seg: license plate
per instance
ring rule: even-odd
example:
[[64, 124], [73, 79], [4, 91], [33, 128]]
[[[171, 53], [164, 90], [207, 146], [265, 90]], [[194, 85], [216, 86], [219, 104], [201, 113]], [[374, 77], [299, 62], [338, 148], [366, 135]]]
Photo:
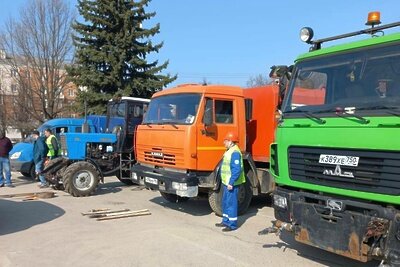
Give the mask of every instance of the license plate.
[[156, 185], [158, 184], [158, 180], [154, 178], [146, 177], [145, 178], [145, 182]]
[[352, 166], [358, 166], [359, 158], [360, 157], [350, 156], [331, 155], [325, 154], [321, 154], [319, 159], [319, 163], [329, 164], [333, 165]]

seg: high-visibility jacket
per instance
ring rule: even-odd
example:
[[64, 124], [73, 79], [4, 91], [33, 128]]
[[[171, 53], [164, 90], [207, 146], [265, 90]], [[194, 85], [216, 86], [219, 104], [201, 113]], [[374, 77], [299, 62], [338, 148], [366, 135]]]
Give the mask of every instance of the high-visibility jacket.
[[56, 143], [57, 142], [58, 142], [55, 136], [54, 135], [50, 135], [47, 139], [46, 137], [46, 143], [48, 147], [48, 152], [47, 156], [50, 157], [59, 156], [61, 155], [61, 151], [59, 146], [58, 144], [57, 151], [56, 153], [54, 146], [53, 148], [52, 139], [54, 138]]
[[[229, 149], [225, 152], [221, 168], [221, 178], [222, 182], [224, 185], [228, 185], [231, 179], [232, 178], [234, 182], [233, 186], [234, 185], [239, 185], [243, 183], [245, 183], [245, 178], [243, 164], [242, 155], [240, 150], [238, 146], [234, 145]], [[238, 175], [238, 177], [232, 177], [232, 175], [231, 165], [238, 166], [240, 166], [240, 173], [238, 174], [233, 173], [235, 174], [233, 175]], [[232, 154], [236, 152], [239, 153], [240, 157], [239, 162], [235, 161], [239, 159], [233, 160], [236, 162], [231, 162]]]

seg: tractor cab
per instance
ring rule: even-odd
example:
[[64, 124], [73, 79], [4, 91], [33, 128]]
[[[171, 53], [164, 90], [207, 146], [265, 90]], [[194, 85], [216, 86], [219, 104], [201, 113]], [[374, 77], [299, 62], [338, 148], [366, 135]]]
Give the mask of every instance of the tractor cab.
[[134, 131], [137, 125], [141, 123], [149, 102], [149, 99], [138, 98], [132, 97], [120, 97], [122, 98], [113, 99], [109, 101], [107, 109], [107, 114], [106, 133], [113, 133], [117, 134], [117, 142], [115, 152], [120, 153], [129, 153], [133, 151], [132, 147]]

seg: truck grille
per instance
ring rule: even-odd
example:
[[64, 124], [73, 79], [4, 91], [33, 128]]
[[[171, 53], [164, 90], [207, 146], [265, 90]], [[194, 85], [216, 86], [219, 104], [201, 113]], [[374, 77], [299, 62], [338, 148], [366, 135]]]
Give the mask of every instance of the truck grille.
[[161, 149], [153, 148], [152, 151], [144, 151], [144, 160], [147, 162], [151, 163], [158, 164], [175, 165], [176, 163], [175, 159], [175, 155], [171, 153], [167, 153], [162, 151]]
[[[352, 190], [385, 194], [396, 195], [400, 195], [400, 153], [396, 152], [376, 150], [338, 149], [326, 148], [302, 147], [289, 147], [288, 151], [289, 163], [289, 173], [292, 180], [308, 183]], [[358, 166], [342, 166], [319, 163], [319, 158], [321, 154], [326, 154], [348, 156], [355, 156], [359, 157], [359, 161]], [[346, 174], [355, 177], [345, 177]]]

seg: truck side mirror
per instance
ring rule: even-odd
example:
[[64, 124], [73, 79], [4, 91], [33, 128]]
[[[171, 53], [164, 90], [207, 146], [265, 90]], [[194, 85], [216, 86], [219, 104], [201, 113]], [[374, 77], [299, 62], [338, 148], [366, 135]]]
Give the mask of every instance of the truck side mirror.
[[203, 122], [206, 127], [209, 126], [211, 126], [213, 123], [213, 100], [211, 99], [206, 99], [205, 111], [203, 117]]
[[292, 66], [289, 66], [289, 67], [285, 65], [279, 65], [277, 66], [275, 65], [271, 67], [271, 70], [269, 74], [269, 77], [273, 79], [279, 79], [284, 77], [288, 75], [291, 71]]
[[245, 117], [246, 121], [248, 121], [252, 120], [253, 103], [253, 100], [251, 99], [245, 99]]
[[211, 126], [213, 124], [212, 111], [211, 109], [206, 109], [205, 113], [204, 114], [203, 121], [205, 126]]

